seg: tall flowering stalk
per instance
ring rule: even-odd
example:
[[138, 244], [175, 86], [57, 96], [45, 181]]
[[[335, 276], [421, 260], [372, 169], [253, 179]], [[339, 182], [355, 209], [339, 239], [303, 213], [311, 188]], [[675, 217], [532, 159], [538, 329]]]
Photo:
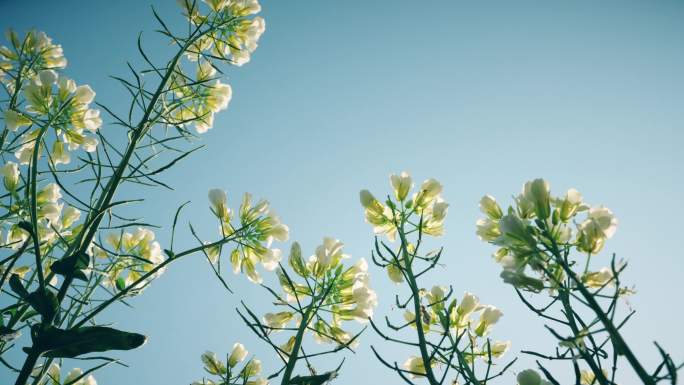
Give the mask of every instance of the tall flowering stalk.
[[[414, 194], [410, 195], [413, 185], [411, 177], [406, 173], [390, 176], [393, 193], [383, 204], [367, 190], [360, 191], [361, 203], [365, 210], [366, 221], [372, 225], [377, 236], [373, 256], [374, 263], [385, 270], [392, 281], [407, 288], [409, 296], [404, 300], [396, 299], [396, 307], [405, 309], [403, 323], [394, 323], [385, 317], [387, 327], [396, 332], [411, 327], [415, 332], [415, 340], [406, 340], [388, 335], [371, 319], [371, 326], [385, 340], [410, 347], [416, 350], [417, 355], [409, 357], [402, 367], [387, 360], [373, 347], [376, 357], [387, 367], [393, 370], [407, 383], [412, 384], [424, 378], [431, 385], [450, 383], [486, 384], [503, 373], [512, 363], [507, 364], [500, 370], [494, 370], [496, 360], [505, 354], [511, 344], [507, 341], [492, 341], [489, 336], [493, 325], [498, 322], [503, 313], [494, 306], [481, 304], [476, 296], [466, 292], [460, 301], [456, 299], [451, 286], [433, 286], [429, 291], [419, 284], [419, 280], [438, 265], [443, 254], [443, 249], [423, 251], [426, 236], [438, 237], [443, 234], [448, 205], [441, 197], [442, 185], [434, 179], [427, 179]], [[378, 238], [384, 235], [389, 239], [390, 244]]]
[[[620, 275], [626, 267], [626, 262], [617, 262], [614, 256], [599, 269], [594, 269], [591, 263], [602, 260], [598, 255], [616, 231], [618, 222], [611, 210], [602, 206], [591, 206], [585, 203], [577, 190], [571, 189], [561, 196], [552, 196], [549, 184], [541, 178], [525, 183], [521, 193], [515, 197], [515, 203], [504, 212], [493, 197], [486, 195], [480, 200], [480, 208], [486, 216], [477, 222], [477, 234], [483, 240], [499, 247], [493, 257], [503, 268], [501, 276], [505, 283], [512, 285], [525, 305], [542, 318], [566, 330], [546, 325], [547, 329], [560, 341], [553, 355], [526, 351], [537, 357], [552, 360], [567, 360], [572, 362], [577, 384], [614, 384], [620, 356], [624, 357], [643, 384], [654, 384], [661, 381], [676, 383], [677, 367], [667, 353], [657, 345], [663, 361], [654, 371], [648, 372], [619, 331], [634, 313], [630, 312], [620, 320], [617, 308], [621, 298], [634, 292], [622, 284]], [[542, 305], [534, 305], [523, 292], [548, 296], [550, 301]], [[539, 375], [529, 372], [518, 380], [523, 385], [534, 384]], [[540, 368], [551, 383], [560, 384], [540, 363]], [[586, 368], [580, 368], [579, 361], [584, 361]]]
[[[0, 83], [6, 95], [0, 102], [3, 127], [0, 143], [4, 192], [0, 196], [0, 227], [4, 236], [0, 246], [5, 253], [0, 260], [0, 285], [3, 289], [0, 313], [0, 357], [15, 347], [23, 331], [30, 336], [24, 363], [17, 367], [3, 358], [0, 362], [17, 374], [16, 385], [59, 383], [59, 362], [64, 358], [79, 357], [89, 353], [133, 349], [145, 342], [145, 336], [103, 326], [94, 318], [113, 304], [140, 293], [174, 261], [188, 255], [220, 249], [232, 243], [245, 253], [253, 249], [263, 252], [271, 246], [263, 224], [272, 220], [267, 211], [252, 211], [248, 221], [222, 231], [217, 239], [186, 250], [174, 250], [173, 240], [182, 205], [174, 217], [171, 245], [163, 249], [148, 224], [137, 218], [129, 218], [120, 207], [143, 201], [139, 199], [117, 198], [119, 187], [128, 182], [141, 187], [167, 186], [158, 176], [200, 147], [186, 148], [195, 133], [205, 133], [213, 124], [214, 114], [226, 108], [232, 96], [230, 85], [221, 82], [219, 64], [226, 63], [240, 66], [247, 62], [265, 28], [262, 17], [251, 17], [261, 9], [255, 0], [205, 1], [180, 1], [188, 22], [187, 34], [174, 34], [155, 11], [161, 33], [176, 49], [168, 61], [156, 65], [146, 53], [139, 38], [138, 49], [147, 66], [138, 70], [129, 65], [131, 78], [115, 77], [131, 95], [130, 108], [122, 115], [95, 101], [95, 93], [88, 85], [79, 85], [63, 73], [67, 63], [62, 48], [42, 32], [31, 31], [22, 37], [11, 31], [7, 34], [8, 46], [0, 46]], [[100, 357], [104, 363], [68, 376], [67, 384], [94, 383], [91, 372], [117, 360]], [[108, 113], [118, 130], [103, 130], [100, 110]]]

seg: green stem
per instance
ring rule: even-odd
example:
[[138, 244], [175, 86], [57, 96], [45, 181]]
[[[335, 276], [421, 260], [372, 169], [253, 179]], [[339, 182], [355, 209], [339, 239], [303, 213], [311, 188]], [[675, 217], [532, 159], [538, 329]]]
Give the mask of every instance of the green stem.
[[38, 279], [41, 290], [45, 289], [45, 280], [42, 268], [42, 263], [40, 249], [40, 236], [38, 232], [37, 203], [37, 181], [38, 159], [42, 138], [49, 126], [49, 123], [39, 129], [39, 132], [35, 140], [35, 145], [33, 151], [30, 172], [29, 188], [27, 192], [30, 205], [30, 209], [31, 225], [33, 230], [31, 236], [33, 237], [34, 251], [36, 262], [36, 268], [38, 276]]
[[289, 356], [287, 364], [282, 378], [281, 385], [289, 385], [298, 358], [298, 354], [302, 344], [304, 334], [308, 326], [312, 312], [314, 311], [315, 307], [314, 299], [313, 299], [307, 310], [303, 315], [296, 335], [292, 351]]
[[[567, 291], [565, 288], [559, 291], [559, 293], [568, 324], [576, 338], [582, 338], [582, 334], [576, 324]], [[596, 378], [601, 385], [609, 385], [612, 384], [608, 381], [603, 372], [596, 363], [593, 357], [586, 352], [586, 350], [578, 346], [577, 348], [584, 361], [588, 364], [594, 373]]]
[[564, 263], [563, 267], [576, 284], [577, 288], [587, 302], [589, 306], [597, 316], [610, 336], [614, 348], [620, 355], [624, 355], [643, 383], [647, 385], [656, 385], [655, 381], [642, 365], [630, 348], [613, 322], [609, 319], [596, 300], [586, 287], [571, 269]]
[[[646, 371], [629, 347], [620, 333], [613, 323], [608, 317], [596, 300], [592, 294], [562, 256], [554, 237], [549, 237], [552, 242], [552, 252], [556, 260], [571, 279], [586, 301], [589, 306], [599, 319], [610, 336], [613, 347], [620, 355], [624, 355], [643, 383], [647, 385], [655, 385], [656, 383], [652, 376]], [[597, 372], [597, 376], [603, 376], [602, 372]], [[571, 313], [566, 316], [570, 317]], [[549, 236], [548, 230], [546, 233]]]
[[23, 365], [21, 370], [14, 385], [25, 385], [27, 382], [31, 373], [37, 362], [40, 357], [41, 353], [38, 352], [33, 349], [31, 349], [26, 358]]
[[412, 262], [409, 258], [409, 253], [407, 249], [407, 242], [402, 222], [398, 229], [401, 241], [401, 253], [404, 260], [407, 282], [412, 292], [412, 297], [414, 308], [415, 320], [415, 324], [417, 332], [419, 349], [426, 373], [426, 377], [431, 385], [439, 385], [440, 383], [436, 378], [432, 369], [431, 364], [430, 355], [427, 350], [427, 344], [423, 328], [422, 313], [419, 291], [414, 273], [412, 269]]

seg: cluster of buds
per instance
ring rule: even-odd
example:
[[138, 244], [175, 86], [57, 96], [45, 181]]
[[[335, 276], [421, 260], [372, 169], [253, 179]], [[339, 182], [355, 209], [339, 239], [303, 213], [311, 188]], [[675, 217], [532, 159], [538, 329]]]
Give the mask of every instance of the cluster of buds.
[[220, 359], [215, 353], [208, 351], [201, 355], [201, 358], [205, 371], [209, 374], [218, 378], [214, 379], [205, 379], [193, 382], [192, 385], [210, 385], [233, 384], [258, 385], [268, 385], [268, 381], [264, 378], [260, 377], [262, 369], [262, 365], [260, 360], [253, 358], [249, 360], [239, 369], [237, 365], [242, 363], [249, 353], [241, 343], [235, 343], [231, 352], [227, 357], [225, 362]]
[[360, 201], [365, 210], [366, 221], [372, 225], [376, 234], [384, 234], [392, 241], [396, 239], [397, 227], [402, 221], [414, 215], [418, 217], [418, 227], [422, 233], [434, 236], [442, 236], [444, 229], [443, 225], [449, 205], [441, 198], [442, 186], [436, 179], [428, 179], [421, 185], [420, 190], [414, 193], [409, 200], [409, 195], [413, 185], [412, 179], [408, 173], [403, 172], [399, 175], [390, 175], [390, 182], [394, 192], [395, 201], [389, 195], [384, 204], [377, 200], [369, 190], [360, 191]]
[[[551, 382], [544, 380], [538, 372], [532, 369], [527, 369], [522, 371], [517, 375], [516, 379], [518, 385], [551, 385]], [[584, 385], [591, 385], [587, 384], [581, 383]]]
[[[493, 197], [486, 195], [480, 200], [480, 209], [487, 216], [477, 221], [477, 234], [481, 240], [500, 246], [493, 256], [504, 269], [501, 275], [504, 281], [522, 289], [533, 291], [541, 291], [547, 285], [552, 288], [563, 278], [564, 272], [550, 255], [559, 251], [574, 249], [590, 256], [601, 251], [606, 241], [614, 235], [618, 223], [611, 210], [601, 206], [591, 206], [583, 202], [581, 194], [575, 189], [568, 190], [563, 196], [555, 197], [551, 195], [549, 183], [542, 179], [537, 179], [524, 184], [522, 191], [515, 199], [515, 204], [504, 213]], [[582, 279], [589, 287], [600, 287], [610, 283], [613, 278], [612, 270], [605, 268], [596, 272], [586, 271], [582, 272]], [[525, 268], [529, 266], [532, 271], [539, 274], [540, 278], [528, 276]]]
[[[110, 233], [106, 238], [106, 242], [112, 249], [93, 245], [90, 252], [96, 259], [107, 260], [107, 269], [103, 272], [105, 276], [104, 285], [121, 290], [133, 285], [131, 293], [138, 294], [154, 279], [164, 273], [165, 267], [158, 268], [165, 260], [160, 245], [155, 239], [155, 234], [150, 229], [139, 228], [134, 232]], [[155, 272], [143, 280], [139, 280], [144, 276], [153, 271]]]
[[[208, 195], [212, 212], [219, 221], [219, 231], [223, 238], [235, 236], [240, 238], [240, 246], [231, 252], [230, 259], [234, 273], [244, 272], [250, 281], [261, 284], [262, 278], [256, 267], [260, 263], [267, 271], [274, 271], [281, 259], [281, 250], [271, 247], [274, 240], [283, 242], [289, 240], [289, 227], [282, 223], [279, 218], [271, 208], [268, 201], [263, 200], [253, 203], [251, 194], [245, 192], [237, 216], [238, 223], [234, 223], [233, 212], [228, 206], [226, 192], [219, 189], [211, 189]], [[210, 260], [217, 261], [220, 256], [222, 248], [220, 246], [216, 248], [209, 248], [208, 253]]]
[[[318, 309], [312, 322], [312, 331], [315, 340], [321, 343], [349, 344], [354, 338], [342, 328], [344, 321], [356, 320], [361, 323], [367, 322], [377, 304], [377, 294], [370, 286], [367, 262], [362, 258], [352, 266], [346, 268], [342, 261], [350, 257], [343, 253], [343, 243], [333, 238], [324, 238], [322, 244], [317, 247], [314, 254], [305, 261], [302, 256], [301, 249], [297, 242], [293, 243], [288, 262], [296, 274], [305, 280], [305, 284], [296, 282], [281, 269], [276, 270], [279, 280], [289, 302], [310, 300]], [[285, 311], [273, 314], [269, 313], [264, 318], [264, 323], [275, 330], [284, 328], [289, 322], [297, 318], [295, 313]], [[290, 349], [293, 341], [289, 341], [283, 346], [286, 351]], [[331, 317], [324, 317], [327, 313]]]

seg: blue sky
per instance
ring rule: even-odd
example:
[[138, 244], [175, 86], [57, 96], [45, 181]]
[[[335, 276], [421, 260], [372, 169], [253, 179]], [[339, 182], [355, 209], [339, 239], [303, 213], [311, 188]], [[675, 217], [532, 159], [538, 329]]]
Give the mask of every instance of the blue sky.
[[[651, 369], [658, 359], [652, 341], [657, 340], [680, 361], [684, 358], [681, 300], [684, 240], [679, 232], [684, 214], [682, 177], [684, 133], [684, 4], [680, 1], [403, 1], [266, 1], [262, 2], [267, 29], [250, 64], [227, 71], [234, 93], [229, 109], [218, 116], [213, 129], [201, 138], [207, 146], [164, 176], [176, 191], [145, 191], [148, 201], [137, 209], [148, 220], [168, 226], [178, 203], [193, 200], [187, 219], [208, 235], [215, 229], [206, 205], [206, 191], [213, 187], [225, 188], [234, 207], [244, 190], [269, 199], [307, 254], [327, 235], [342, 239], [350, 255], [368, 258], [373, 238], [358, 203], [358, 191], [366, 187], [379, 194], [389, 191], [388, 174], [408, 170], [418, 182], [433, 176], [445, 185], [444, 197], [451, 205], [446, 225], [444, 269], [438, 269], [424, 285], [451, 284], [458, 294], [468, 290], [505, 311], [494, 337], [513, 340], [513, 351], [550, 346], [541, 321], [529, 314], [510, 288], [498, 279], [499, 268], [489, 257], [493, 250], [474, 236], [478, 199], [487, 192], [506, 202], [526, 180], [544, 176], [557, 194], [575, 186], [590, 203], [608, 205], [620, 219], [619, 229], [602, 254], [605, 261], [612, 252], [631, 263], [624, 278], [638, 290], [627, 305], [638, 311], [624, 334]], [[199, 356], [206, 349], [223, 352], [240, 340], [271, 369], [276, 361], [237, 318], [234, 310], [241, 299], [267, 312], [266, 293], [240, 276], [227, 276], [237, 295], [227, 295], [200, 257], [179, 261], [132, 304], [136, 309], [119, 307], [105, 316], [122, 328], [147, 333], [150, 342], [137, 351], [119, 354], [131, 368], [106, 368], [96, 375], [101, 384], [140, 383], [188, 383], [203, 376]], [[24, 31], [32, 27], [45, 31], [62, 45], [69, 60], [68, 75], [95, 88], [98, 101], [122, 112], [126, 95], [108, 75], [124, 75], [126, 59], [139, 62], [134, 41], [141, 30], [153, 57], [161, 62], [169, 52], [152, 33], [156, 26], [147, 1], [0, 1], [0, 26]], [[356, 355], [348, 357], [339, 384], [365, 383], [392, 384], [401, 382], [373, 360], [370, 343], [402, 363], [407, 354], [367, 332]], [[402, 316], [390, 306], [396, 289], [378, 269], [371, 268], [381, 303], [377, 315]], [[183, 28], [174, 1], [157, 1], [154, 6], [178, 28]], [[625, 364], [619, 383], [637, 383]], [[533, 362], [522, 354], [515, 370], [525, 369]], [[190, 246], [192, 238], [186, 230], [180, 240]], [[553, 366], [560, 379], [567, 367]], [[168, 230], [161, 230], [158, 237], [168, 241]], [[115, 126], [102, 128], [116, 136]]]

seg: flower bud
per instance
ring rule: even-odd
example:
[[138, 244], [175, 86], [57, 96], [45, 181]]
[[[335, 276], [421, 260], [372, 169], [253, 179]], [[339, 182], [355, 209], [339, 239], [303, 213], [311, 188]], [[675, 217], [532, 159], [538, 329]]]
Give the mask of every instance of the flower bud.
[[430, 178], [423, 182], [421, 186], [420, 190], [414, 197], [414, 205], [418, 208], [424, 208], [428, 206], [442, 191], [443, 187], [436, 179]]
[[420, 376], [425, 375], [426, 371], [424, 363], [421, 357], [413, 356], [408, 358], [403, 365], [404, 369], [410, 372], [411, 379]]
[[476, 233], [482, 241], [493, 242], [501, 236], [501, 232], [499, 229], [499, 224], [495, 221], [489, 218], [481, 218], [476, 223], [477, 228]]
[[261, 373], [262, 367], [261, 361], [257, 359], [251, 359], [245, 366], [242, 374], [246, 377], [258, 376]]
[[302, 256], [301, 248], [298, 242], [294, 242], [292, 245], [288, 262], [295, 272], [302, 277], [308, 277], [309, 272], [303, 259]]
[[524, 272], [518, 271], [508, 270], [504, 270], [500, 275], [504, 282], [512, 285], [517, 288], [531, 291], [535, 292], [539, 292], [543, 289], [544, 285], [542, 280], [530, 277], [524, 274]]
[[410, 176], [407, 172], [403, 172], [399, 175], [392, 174], [390, 177], [391, 184], [394, 190], [395, 196], [399, 201], [403, 201], [406, 197], [413, 184]]
[[531, 369], [521, 371], [517, 376], [518, 385], [542, 385], [542, 379], [540, 375], [536, 371]]
[[500, 318], [503, 314], [500, 310], [493, 306], [490, 305], [485, 307], [480, 316], [479, 322], [474, 332], [479, 336], [484, 336], [495, 323], [497, 323]]
[[496, 220], [500, 219], [503, 215], [502, 211], [500, 207], [496, 201], [495, 198], [490, 195], [486, 195], [481, 198], [479, 205], [481, 211], [491, 219]]
[[70, 206], [68, 206], [63, 210], [62, 215], [62, 226], [65, 228], [69, 227], [80, 218], [81, 214], [80, 210], [74, 207]]
[[363, 207], [367, 209], [371, 209], [375, 201], [376, 203], [377, 201], [375, 197], [374, 197], [370, 191], [364, 189], [360, 191], [359, 195], [360, 199], [360, 202]]
[[95, 96], [95, 93], [89, 85], [82, 85], [77, 87], [74, 93], [74, 102], [78, 104], [88, 104], [92, 102]]
[[272, 328], [282, 328], [294, 317], [293, 313], [284, 311], [285, 312], [272, 313], [268, 313], [264, 315], [263, 320], [266, 325]]
[[30, 125], [32, 123], [31, 120], [26, 117], [22, 114], [18, 112], [9, 109], [4, 111], [4, 120], [5, 124], [9, 130], [13, 131], [17, 131], [17, 129], [21, 127]]
[[49, 183], [47, 186], [37, 193], [37, 199], [38, 203], [44, 203], [49, 202], [54, 203], [62, 197], [59, 186], [55, 183]]
[[12, 192], [16, 189], [18, 182], [20, 174], [18, 166], [16, 163], [9, 161], [0, 168], [0, 173], [3, 177], [3, 183], [7, 190]]
[[205, 366], [205, 370], [211, 374], [217, 375], [221, 375], [226, 374], [227, 370], [225, 366], [217, 356], [215, 353], [208, 351], [201, 355], [201, 359]]
[[228, 359], [228, 366], [232, 368], [236, 366], [240, 362], [244, 360], [248, 353], [244, 346], [240, 343], [236, 343], [233, 345], [233, 349]]
[[394, 264], [390, 264], [386, 266], [387, 272], [387, 273], [390, 280], [397, 284], [399, 284], [403, 282], [404, 278], [402, 273], [399, 267]]
[[560, 218], [562, 221], [566, 222], [573, 217], [582, 203], [582, 196], [576, 189], [572, 188], [567, 191], [567, 192], [565, 197], [562, 202], [560, 206]]
[[213, 211], [220, 219], [225, 220], [229, 220], [229, 210], [227, 207], [227, 195], [225, 191], [221, 189], [210, 189], [208, 193], [208, 197]]
[[550, 213], [550, 186], [544, 179], [536, 179], [525, 184], [525, 198], [533, 203], [535, 212], [538, 219], [545, 219], [549, 217]]
[[447, 202], [442, 201], [438, 201], [433, 204], [432, 211], [432, 216], [431, 220], [435, 222], [440, 222], [444, 220], [446, 216], [449, 205]]
[[479, 298], [473, 294], [468, 292], [465, 292], [460, 304], [457, 306], [456, 310], [460, 317], [462, 318], [473, 312], [479, 304]]

